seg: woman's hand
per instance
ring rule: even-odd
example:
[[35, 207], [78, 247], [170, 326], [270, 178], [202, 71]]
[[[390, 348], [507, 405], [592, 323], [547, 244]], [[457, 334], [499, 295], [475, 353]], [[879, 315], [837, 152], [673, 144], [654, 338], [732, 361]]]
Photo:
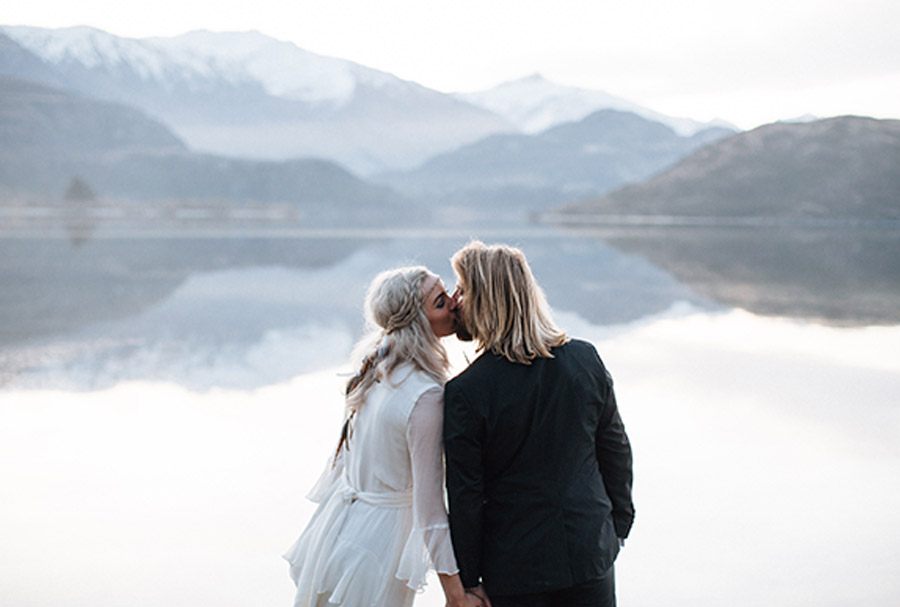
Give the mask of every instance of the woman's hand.
[[447, 603], [446, 607], [490, 607], [477, 595], [467, 591], [463, 598]]
[[479, 599], [484, 607], [491, 607], [491, 603], [482, 585], [475, 586], [477, 587], [467, 589], [465, 593], [473, 595]]
[[445, 574], [439, 573], [438, 576], [445, 594], [446, 603], [446, 607], [491, 607], [491, 604], [487, 597], [486, 593], [481, 585], [471, 588], [465, 589], [462, 584], [458, 574]]

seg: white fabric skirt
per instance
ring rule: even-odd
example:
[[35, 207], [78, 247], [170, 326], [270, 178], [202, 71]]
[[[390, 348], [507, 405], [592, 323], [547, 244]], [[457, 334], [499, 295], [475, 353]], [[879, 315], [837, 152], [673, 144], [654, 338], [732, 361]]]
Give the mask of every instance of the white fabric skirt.
[[[284, 555], [290, 566], [290, 574], [298, 588], [293, 607], [314, 607], [332, 605], [351, 607], [410, 607], [417, 591], [424, 583], [424, 571], [407, 571], [410, 555], [403, 556], [412, 546], [408, 547], [412, 533], [412, 504], [401, 499], [390, 505], [367, 502], [364, 494], [354, 493], [341, 478], [324, 498], [301, 536]], [[413, 570], [423, 569], [416, 565]]]

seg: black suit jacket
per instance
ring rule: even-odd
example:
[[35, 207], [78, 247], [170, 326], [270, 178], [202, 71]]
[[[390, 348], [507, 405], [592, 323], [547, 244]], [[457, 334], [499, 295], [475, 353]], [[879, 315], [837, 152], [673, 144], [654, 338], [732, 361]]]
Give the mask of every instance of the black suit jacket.
[[554, 358], [536, 360], [530, 365], [513, 363], [486, 351], [464, 371], [445, 385], [444, 434], [451, 534], [463, 585], [470, 588], [482, 582], [489, 595], [523, 594], [565, 588], [596, 579], [612, 565], [619, 548], [618, 538], [627, 537], [635, 514], [631, 498], [632, 470], [631, 448], [616, 406], [611, 378], [592, 344], [576, 339], [553, 350]]

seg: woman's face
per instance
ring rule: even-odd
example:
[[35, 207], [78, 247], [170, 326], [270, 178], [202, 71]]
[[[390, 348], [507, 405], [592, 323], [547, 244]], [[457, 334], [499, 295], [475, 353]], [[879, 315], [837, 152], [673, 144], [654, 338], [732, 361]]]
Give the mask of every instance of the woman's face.
[[424, 304], [426, 316], [434, 333], [438, 337], [443, 337], [453, 334], [456, 328], [456, 317], [454, 311], [453, 301], [446, 291], [443, 282], [436, 275], [431, 275], [423, 282]]

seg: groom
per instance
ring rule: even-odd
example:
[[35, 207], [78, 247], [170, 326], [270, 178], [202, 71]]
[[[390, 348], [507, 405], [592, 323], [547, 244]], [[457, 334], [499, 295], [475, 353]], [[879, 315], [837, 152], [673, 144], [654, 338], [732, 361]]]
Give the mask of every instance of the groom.
[[570, 338], [554, 324], [543, 294], [534, 279], [523, 253], [512, 247], [471, 242], [451, 258], [459, 283], [454, 298], [461, 339], [474, 338], [482, 353], [467, 369], [446, 384], [444, 430], [451, 535], [464, 587], [498, 607], [567, 606], [613, 607], [615, 603], [613, 562], [633, 520], [631, 448], [618, 412], [610, 375], [591, 344]]

